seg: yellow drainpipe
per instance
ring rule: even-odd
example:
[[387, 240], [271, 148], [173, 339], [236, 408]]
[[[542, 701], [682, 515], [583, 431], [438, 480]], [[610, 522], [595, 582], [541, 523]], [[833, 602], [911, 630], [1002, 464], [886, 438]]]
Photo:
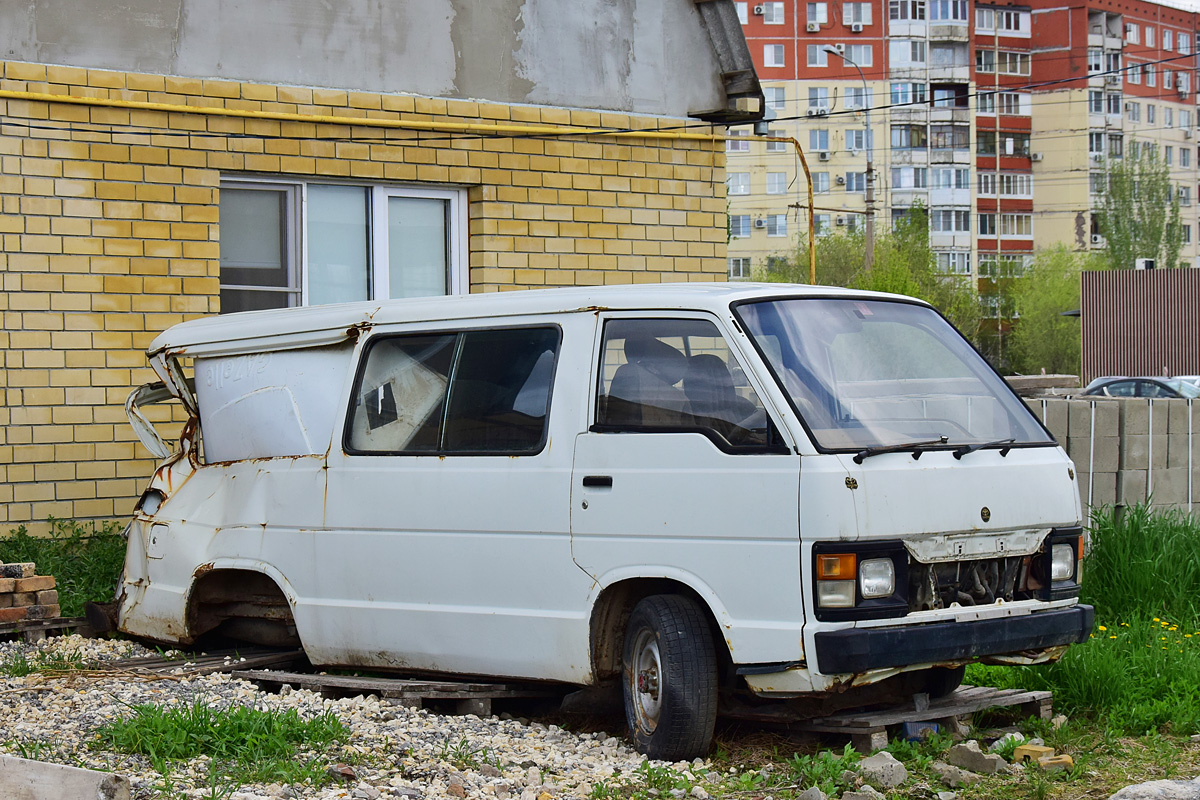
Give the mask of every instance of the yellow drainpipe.
[[[356, 117], [172, 104], [116, 98], [87, 97], [15, 90], [0, 90], [0, 99], [126, 109], [208, 116], [395, 129], [499, 134], [561, 136], [566, 135], [711, 142], [724, 141], [731, 137], [680, 131], [638, 131], [560, 126], [454, 122]], [[765, 140], [789, 142], [795, 147], [805, 173], [808, 187], [809, 223], [808, 249], [809, 253], [810, 283], [816, 284], [815, 262], [813, 194], [811, 174], [802, 148], [796, 139], [788, 137], [761, 137]], [[203, 131], [193, 135], [205, 135]]]

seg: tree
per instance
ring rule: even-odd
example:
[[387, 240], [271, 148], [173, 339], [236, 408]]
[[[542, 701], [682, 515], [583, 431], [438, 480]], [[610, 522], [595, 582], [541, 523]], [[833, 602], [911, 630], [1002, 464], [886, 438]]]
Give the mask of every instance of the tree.
[[[865, 267], [865, 243], [861, 232], [820, 237], [816, 244], [817, 278], [819, 284], [902, 294], [926, 300], [945, 315], [956, 327], [973, 340], [977, 335], [980, 315], [978, 300], [967, 278], [937, 273], [936, 256], [929, 243], [928, 215], [923, 207], [915, 206], [908, 214], [894, 222], [890, 231], [876, 234], [874, 266], [869, 271]], [[770, 259], [767, 268], [757, 277], [772, 282], [808, 283], [808, 262], [807, 241], [802, 233], [796, 250], [788, 256]]]
[[1036, 374], [1042, 370], [1054, 374], [1076, 374], [1080, 368], [1080, 320], [1076, 317], [1064, 317], [1062, 312], [1080, 309], [1080, 272], [1086, 268], [1093, 269], [1103, 266], [1093, 262], [1104, 259], [1072, 251], [1060, 243], [1052, 248], [1040, 251], [1022, 277], [1015, 280], [1011, 292], [1018, 319], [1009, 337], [1007, 357], [1012, 368], [1017, 374]]
[[1107, 242], [1106, 257], [1111, 269], [1130, 269], [1138, 258], [1154, 258], [1159, 266], [1174, 267], [1178, 265], [1183, 233], [1178, 198], [1170, 176], [1170, 167], [1160, 158], [1156, 148], [1132, 141], [1129, 152], [1138, 152], [1136, 157], [1128, 156], [1111, 166], [1108, 173], [1108, 190], [1104, 197], [1104, 205], [1098, 216], [1099, 227]]

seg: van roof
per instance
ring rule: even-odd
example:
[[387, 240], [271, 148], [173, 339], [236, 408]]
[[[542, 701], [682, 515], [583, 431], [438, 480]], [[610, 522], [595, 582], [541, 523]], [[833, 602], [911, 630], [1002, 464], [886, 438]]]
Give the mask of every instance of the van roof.
[[544, 289], [347, 303], [243, 312], [199, 318], [174, 325], [156, 337], [146, 351], [150, 357], [165, 353], [209, 356], [332, 345], [350, 339], [375, 326], [396, 323], [472, 319], [490, 317], [594, 311], [598, 309], [700, 309], [719, 312], [732, 302], [760, 297], [799, 297], [826, 296], [907, 299], [903, 296], [841, 288], [771, 283], [703, 283], [668, 283]]

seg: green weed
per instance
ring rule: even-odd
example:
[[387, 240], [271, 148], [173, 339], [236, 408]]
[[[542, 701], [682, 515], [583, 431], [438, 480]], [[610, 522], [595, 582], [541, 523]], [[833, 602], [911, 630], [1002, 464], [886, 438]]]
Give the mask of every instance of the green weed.
[[0, 562], [35, 562], [39, 575], [52, 575], [56, 580], [62, 616], [68, 617], [81, 616], [86, 602], [108, 602], [112, 600], [125, 556], [125, 541], [120, 524], [113, 522], [98, 524], [50, 518], [51, 531], [47, 537], [36, 537], [29, 534], [26, 526], [20, 526], [0, 541]]
[[348, 731], [331, 712], [305, 721], [293, 708], [286, 711], [262, 711], [243, 706], [220, 711], [197, 702], [190, 706], [176, 708], [142, 705], [133, 707], [133, 718], [110, 723], [98, 729], [95, 747], [145, 755], [168, 784], [171, 763], [207, 755], [216, 770], [210, 778], [210, 790], [225, 786], [218, 779], [246, 782], [313, 783], [319, 785], [327, 780], [320, 749], [348, 740]]
[[38, 653], [32, 658], [25, 652], [17, 651], [0, 660], [0, 675], [11, 677], [25, 677], [34, 673], [79, 671], [87, 668], [89, 664], [82, 656], [74, 652], [60, 653]]
[[833, 795], [848, 787], [842, 779], [843, 773], [854, 768], [861, 756], [847, 743], [841, 754], [837, 755], [832, 751], [824, 750], [812, 755], [801, 755], [795, 754], [784, 762], [791, 772], [792, 782], [803, 788], [816, 785], [827, 795]]

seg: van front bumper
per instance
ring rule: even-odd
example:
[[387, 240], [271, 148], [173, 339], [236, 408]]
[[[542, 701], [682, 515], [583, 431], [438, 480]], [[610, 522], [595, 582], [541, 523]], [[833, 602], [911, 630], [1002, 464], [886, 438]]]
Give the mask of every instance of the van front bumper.
[[985, 656], [1013, 654], [1084, 642], [1092, 631], [1094, 620], [1094, 608], [1087, 605], [1077, 605], [1064, 609], [991, 619], [878, 628], [851, 628], [814, 634], [819, 672], [826, 675], [858, 673], [880, 668], [901, 667], [914, 664], [962, 661]]

